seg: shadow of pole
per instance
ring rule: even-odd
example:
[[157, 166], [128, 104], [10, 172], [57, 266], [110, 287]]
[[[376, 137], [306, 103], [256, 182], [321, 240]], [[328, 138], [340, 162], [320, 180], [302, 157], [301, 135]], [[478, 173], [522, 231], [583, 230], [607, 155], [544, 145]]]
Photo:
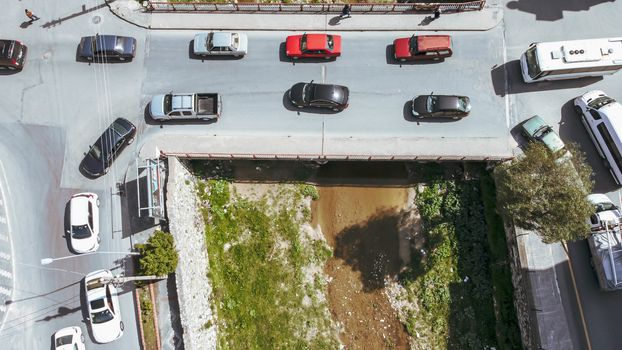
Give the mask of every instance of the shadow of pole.
[[46, 22], [40, 27], [47, 29], [62, 24], [62, 22], [94, 11], [107, 7], [107, 5], [105, 2], [101, 4], [87, 9], [86, 5], [82, 5], [82, 10], [80, 11], [61, 18]]

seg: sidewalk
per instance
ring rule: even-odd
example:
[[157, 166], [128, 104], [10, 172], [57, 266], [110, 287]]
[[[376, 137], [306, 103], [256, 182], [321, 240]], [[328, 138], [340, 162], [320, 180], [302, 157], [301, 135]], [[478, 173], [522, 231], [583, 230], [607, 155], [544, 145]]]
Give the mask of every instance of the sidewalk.
[[135, 0], [107, 0], [108, 4], [112, 12], [120, 18], [141, 27], [155, 29], [233, 30], [316, 31], [336, 30], [341, 31], [481, 31], [493, 28], [500, 23], [503, 18], [503, 12], [502, 7], [497, 0], [487, 2], [484, 10], [442, 14], [439, 19], [433, 20], [433, 13], [411, 14], [361, 14], [353, 13], [351, 18], [339, 19], [339, 14], [335, 13], [318, 14], [310, 13], [291, 14], [279, 13], [185, 13], [178, 12], [156, 13], [145, 12], [141, 5]]

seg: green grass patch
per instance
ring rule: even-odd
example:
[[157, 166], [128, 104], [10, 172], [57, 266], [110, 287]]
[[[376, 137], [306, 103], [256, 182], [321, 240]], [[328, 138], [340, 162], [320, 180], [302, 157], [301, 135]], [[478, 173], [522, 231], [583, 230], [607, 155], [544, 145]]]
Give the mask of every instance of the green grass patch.
[[416, 202], [422, 221], [422, 229], [425, 241], [423, 250], [414, 252], [411, 265], [401, 278], [410, 298], [416, 307], [409, 313], [406, 325], [410, 335], [419, 335], [423, 346], [414, 348], [447, 349], [485, 349], [493, 347], [500, 349], [513, 349], [521, 347], [513, 301], [513, 292], [502, 223], [494, 210], [494, 189], [490, 183], [490, 176], [483, 172], [480, 180], [436, 180], [430, 182], [419, 191]]
[[330, 254], [325, 243], [305, 236], [302, 227], [309, 219], [303, 212], [303, 188], [309, 188], [298, 185], [278, 185], [278, 190], [272, 192], [258, 200], [252, 200], [236, 195], [231, 184], [225, 180], [198, 181], [197, 191], [201, 200], [206, 204], [202, 211], [206, 226], [206, 241], [209, 258], [209, 275], [213, 288], [214, 304], [217, 316], [218, 334], [218, 345], [220, 349], [333, 349], [338, 347], [335, 329], [331, 321], [326, 302], [317, 296], [324, 294], [325, 284], [320, 276], [307, 270], [312, 262], [323, 264]]
[[155, 328], [154, 319], [153, 320], [154, 314], [153, 307], [150, 296], [149, 290], [147, 286], [140, 288], [135, 289], [138, 293], [141, 310], [141, 317], [143, 332], [145, 343], [143, 344], [145, 350], [156, 350], [157, 348]]

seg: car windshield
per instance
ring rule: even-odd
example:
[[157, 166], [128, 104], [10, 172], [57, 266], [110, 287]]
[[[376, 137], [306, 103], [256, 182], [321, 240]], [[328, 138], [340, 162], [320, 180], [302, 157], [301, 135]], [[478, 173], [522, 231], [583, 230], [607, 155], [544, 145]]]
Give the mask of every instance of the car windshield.
[[96, 324], [103, 323], [107, 322], [113, 319], [114, 317], [110, 310], [103, 310], [103, 311], [95, 313], [93, 313], [91, 319], [92, 319], [92, 323]]
[[597, 204], [596, 205], [596, 210], [597, 214], [599, 212], [613, 210], [619, 209], [612, 203], [599, 203]]
[[312, 95], [311, 90], [313, 88], [313, 84], [309, 83], [310, 84], [305, 84], [305, 85], [302, 90], [302, 99], [303, 101], [307, 101], [309, 100], [311, 95]]
[[428, 96], [426, 107], [428, 112], [434, 112], [439, 110], [439, 100], [437, 96], [431, 95], [433, 96]]
[[88, 225], [84, 224], [86, 225], [76, 225], [72, 226], [72, 238], [77, 239], [83, 239], [91, 237], [91, 231]]
[[62, 346], [64, 345], [68, 345], [72, 344], [73, 335], [67, 335], [65, 336], [63, 336], [56, 339], [56, 347]]
[[164, 113], [167, 114], [172, 111], [172, 95], [170, 94], [166, 95], [165, 95], [164, 99], [163, 104]]
[[112, 129], [119, 135], [125, 135], [129, 130], [125, 128], [122, 124], [116, 122], [111, 125]]
[[305, 35], [303, 35], [301, 39], [301, 50], [305, 51], [307, 48], [307, 36]]
[[96, 144], [92, 146], [89, 152], [90, 155], [97, 160], [101, 160], [101, 150], [100, 146]]
[[327, 35], [327, 45], [328, 49], [332, 50], [334, 46], [334, 42], [333, 37], [332, 35]]
[[539, 66], [539, 64], [536, 55], [536, 45], [532, 45], [525, 53], [526, 60], [528, 71], [528, 75], [533, 79], [534, 79], [540, 76], [542, 72]]
[[616, 102], [613, 98], [606, 96], [602, 96], [595, 99], [588, 103], [588, 106], [595, 109], [599, 109], [604, 106], [608, 105], [608, 104]]
[[543, 136], [551, 131], [551, 127], [547, 125], [542, 125], [534, 132], [533, 137], [537, 139], [541, 139]]
[[410, 39], [410, 52], [412, 53], [416, 53], [418, 50], [418, 42], [417, 37], [413, 35]]

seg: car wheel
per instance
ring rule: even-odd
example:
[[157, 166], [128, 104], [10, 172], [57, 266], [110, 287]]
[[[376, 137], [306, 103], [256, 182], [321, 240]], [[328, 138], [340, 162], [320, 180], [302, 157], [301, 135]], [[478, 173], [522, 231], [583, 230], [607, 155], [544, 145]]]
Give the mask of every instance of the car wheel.
[[582, 108], [576, 105], [575, 104], [574, 108], [577, 113], [577, 114], [582, 115], [583, 113]]
[[124, 323], [121, 321], [119, 325], [120, 326], [120, 330], [123, 331], [124, 329]]

